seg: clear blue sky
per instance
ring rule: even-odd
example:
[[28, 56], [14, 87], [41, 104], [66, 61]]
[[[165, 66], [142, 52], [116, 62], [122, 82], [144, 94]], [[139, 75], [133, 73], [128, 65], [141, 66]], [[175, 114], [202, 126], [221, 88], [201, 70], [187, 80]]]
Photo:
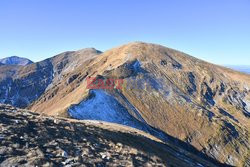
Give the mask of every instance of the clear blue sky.
[[29, 58], [34, 61], [42, 60], [64, 51], [92, 47], [104, 51], [113, 47], [133, 41], [142, 41], [160, 44], [185, 52], [199, 58], [218, 64], [250, 65], [250, 0], [0, 0], [0, 58], [16, 55]]

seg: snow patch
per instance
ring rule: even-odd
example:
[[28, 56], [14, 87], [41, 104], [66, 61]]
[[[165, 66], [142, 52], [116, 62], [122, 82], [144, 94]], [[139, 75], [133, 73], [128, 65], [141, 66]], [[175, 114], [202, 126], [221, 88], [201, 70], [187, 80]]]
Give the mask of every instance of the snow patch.
[[79, 105], [75, 105], [70, 108], [69, 108], [68, 112], [70, 116], [76, 119], [93, 120], [99, 120], [109, 122], [116, 123], [129, 126], [140, 129], [145, 129], [140, 125], [141, 123], [129, 114], [126, 108], [121, 105], [116, 99], [104, 91], [102, 90], [90, 90], [90, 94], [89, 98], [84, 101], [82, 101]]
[[130, 114], [126, 108], [122, 105], [112, 96], [103, 90], [90, 90], [90, 94], [88, 98], [80, 103], [81, 104], [71, 106], [68, 110], [69, 116], [76, 119], [85, 120], [96, 120], [109, 122], [124, 125], [138, 129], [150, 134], [164, 141], [168, 141], [168, 137], [162, 132], [150, 126], [144, 121], [140, 115], [138, 116], [138, 115], [139, 113], [134, 111], [135, 107], [133, 111], [135, 112], [136, 116], [137, 115], [141, 121], [138, 120]]

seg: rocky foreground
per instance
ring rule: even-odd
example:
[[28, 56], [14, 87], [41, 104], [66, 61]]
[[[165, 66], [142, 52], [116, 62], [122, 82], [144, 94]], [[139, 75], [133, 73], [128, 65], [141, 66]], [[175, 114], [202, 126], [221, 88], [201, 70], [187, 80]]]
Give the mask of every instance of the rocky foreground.
[[140, 131], [128, 127], [115, 124], [93, 121], [79, 121], [61, 118], [49, 117], [30, 112], [26, 110], [17, 109], [11, 106], [0, 105], [0, 166], [6, 167], [9, 166], [179, 166], [215, 166], [220, 165], [198, 157], [191, 153], [183, 150], [174, 145], [164, 144], [157, 139]]

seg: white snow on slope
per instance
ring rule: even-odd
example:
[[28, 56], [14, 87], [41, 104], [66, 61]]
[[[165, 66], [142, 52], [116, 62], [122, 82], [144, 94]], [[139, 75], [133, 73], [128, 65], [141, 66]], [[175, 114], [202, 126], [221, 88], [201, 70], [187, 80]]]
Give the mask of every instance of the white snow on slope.
[[128, 113], [127, 109], [122, 106], [117, 100], [102, 90], [91, 90], [90, 93], [90, 97], [84, 101], [83, 101], [78, 105], [72, 106], [68, 111], [71, 117], [76, 118], [74, 119], [95, 120], [99, 120], [109, 122], [116, 123], [129, 126], [140, 129], [144, 129], [140, 122], [133, 117]]
[[135, 118], [131, 115], [129, 113], [126, 108], [119, 103], [114, 97], [110, 95], [106, 92], [102, 90], [90, 90], [90, 96], [85, 100], [80, 103], [80, 104], [70, 107], [68, 111], [69, 115], [73, 118], [81, 120], [97, 120], [115, 123], [132, 127], [137, 129], [142, 130], [164, 141], [168, 140], [166, 135], [162, 132], [150, 126], [145, 122], [143, 121], [141, 122]]

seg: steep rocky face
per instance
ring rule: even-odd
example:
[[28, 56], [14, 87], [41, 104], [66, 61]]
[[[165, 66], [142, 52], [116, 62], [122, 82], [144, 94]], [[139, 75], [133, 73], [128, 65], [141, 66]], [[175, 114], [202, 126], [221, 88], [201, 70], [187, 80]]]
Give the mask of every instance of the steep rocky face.
[[43, 94], [49, 86], [53, 86], [53, 84], [62, 81], [63, 75], [73, 70], [77, 66], [81, 65], [81, 62], [85, 60], [85, 57], [90, 57], [98, 54], [99, 52], [93, 49], [88, 49], [75, 52], [66, 52], [58, 55], [52, 58], [36, 63], [31, 64], [26, 66], [22, 66], [6, 65], [0, 66], [1, 75], [3, 75], [0, 80], [0, 103], [10, 104], [14, 106], [25, 108], [29, 105]]
[[178, 167], [187, 166], [212, 166], [222, 165], [217, 162], [199, 157], [183, 149], [169, 143], [163, 143], [152, 136], [135, 129], [114, 124], [96, 121], [76, 121], [53, 117], [48, 117], [33, 113], [26, 110], [21, 110], [10, 106], [0, 105], [0, 166], [94, 166], [169, 166], [174, 166]]
[[30, 60], [29, 59], [15, 56], [10, 56], [12, 57], [8, 57], [6, 58], [0, 59], [0, 63], [7, 65], [19, 65], [23, 66], [34, 63]]
[[[68, 64], [60, 74], [54, 76], [52, 83], [48, 85], [45, 92], [28, 107], [33, 111], [45, 113], [51, 115], [58, 115], [80, 119], [91, 119], [108, 121], [138, 128], [159, 138], [166, 142], [162, 136], [158, 133], [154, 133], [145, 127], [149, 127], [163, 133], [163, 136], [168, 135], [185, 142], [190, 145], [209, 156], [229, 165], [240, 166], [249, 163], [249, 152], [250, 148], [249, 141], [250, 84], [250, 79], [249, 75], [238, 72], [202, 61], [181, 52], [158, 45], [137, 42], [112, 49], [92, 58], [86, 58], [77, 66], [69, 60], [62, 64]], [[122, 89], [89, 90], [87, 87], [87, 81], [89, 77], [120, 79], [123, 81]], [[7, 76], [17, 76], [15, 71], [4, 74]], [[64, 66], [59, 63], [57, 67]], [[61, 58], [59, 62], [63, 62]]]
[[52, 82], [53, 76], [53, 68], [52, 63], [48, 60], [47, 60], [43, 62], [30, 65], [31, 66], [20, 67], [11, 78], [6, 78], [1, 81], [1, 88], [0, 86], [1, 91], [0, 98], [2, 103], [10, 104], [14, 106], [22, 107], [26, 107], [33, 101], [39, 97], [44, 91], [48, 85]]

